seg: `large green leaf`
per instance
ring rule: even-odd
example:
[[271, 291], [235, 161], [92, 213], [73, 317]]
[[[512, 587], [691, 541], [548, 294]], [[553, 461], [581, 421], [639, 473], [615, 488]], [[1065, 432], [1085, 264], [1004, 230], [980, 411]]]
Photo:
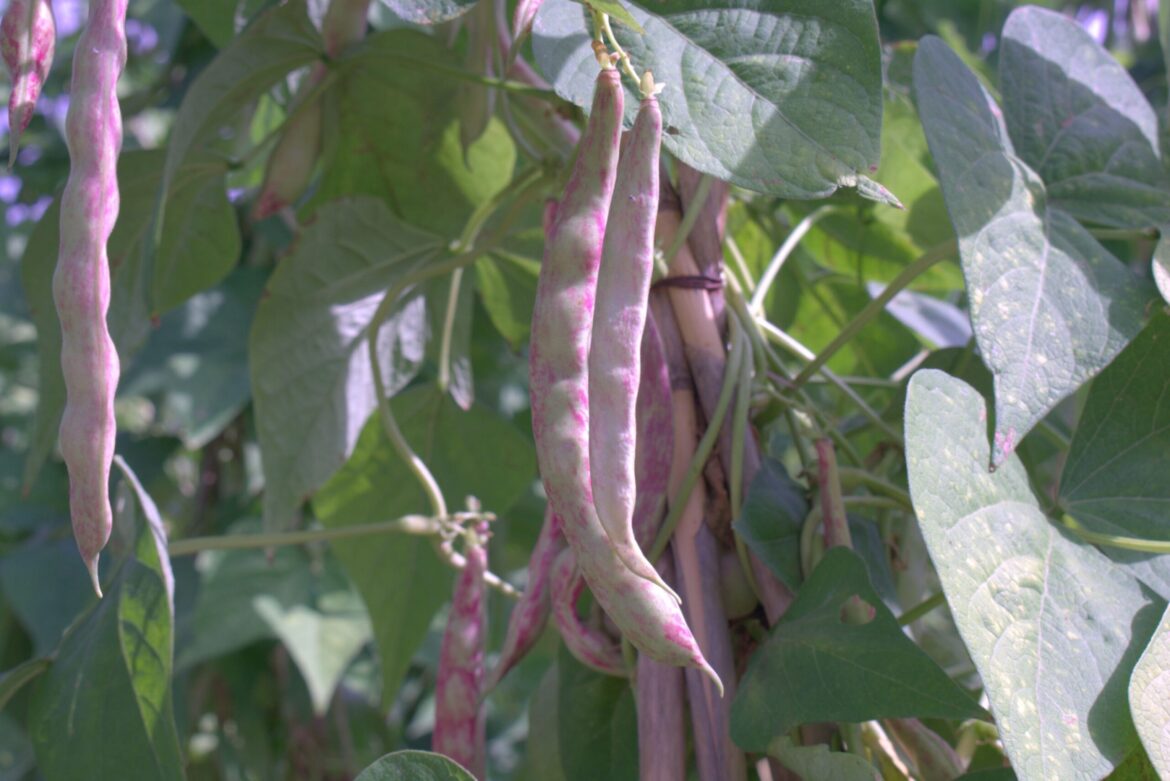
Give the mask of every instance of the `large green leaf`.
[[508, 131], [498, 119], [489, 123], [485, 132], [464, 152], [460, 139], [460, 127], [454, 99], [460, 82], [448, 74], [461, 66], [457, 58], [434, 37], [407, 30], [392, 30], [374, 35], [338, 60], [339, 80], [329, 99], [335, 99], [336, 127], [326, 127], [324, 173], [313, 204], [356, 194], [382, 197], [399, 218], [452, 240], [459, 236], [471, 211], [510, 183], [517, 155]]
[[557, 697], [559, 754], [566, 781], [592, 781], [599, 778], [625, 779], [638, 777], [639, 764], [636, 715], [632, 690], [627, 680], [599, 673], [586, 667], [576, 660], [562, 644], [557, 663], [559, 688]]
[[1064, 506], [1079, 523], [1094, 532], [1150, 539], [1170, 540], [1170, 438], [1170, 361], [1166, 360], [1170, 336], [1170, 317], [1159, 313], [1147, 327], [1093, 383], [1071, 446], [1061, 479], [1060, 495]]
[[[62, 641], [52, 667], [36, 682], [29, 710], [29, 730], [38, 756], [38, 767], [48, 781], [71, 781], [82, 778], [125, 778], [129, 774], [166, 781], [185, 777], [174, 717], [171, 690], [173, 642], [173, 579], [166, 553], [166, 539], [156, 506], [127, 467], [119, 462], [125, 479], [119, 486], [117, 530], [130, 535], [132, 554], [121, 562], [102, 599], [70, 629]], [[131, 495], [137, 497], [142, 520], [136, 520]]]
[[[736, 743], [748, 751], [765, 751], [773, 739], [800, 724], [823, 721], [860, 722], [882, 717], [927, 716], [945, 718], [962, 718], [980, 714], [981, 708], [905, 635], [870, 583], [863, 560], [851, 550], [839, 547], [830, 549], [801, 588], [795, 601], [772, 630], [766, 643], [753, 655], [731, 710], [731, 734]], [[865, 624], [848, 623], [842, 610], [854, 595], [874, 608], [874, 618]]]
[[1009, 458], [992, 474], [987, 468], [989, 454], [985, 402], [970, 386], [939, 371], [925, 369], [911, 378], [906, 405], [906, 440], [910, 487], [916, 514], [961, 635], [982, 678], [1006, 750], [1020, 779], [1100, 779], [1124, 759], [1137, 742], [1125, 695], [1127, 677], [1165, 604], [1145, 591], [1139, 582], [1096, 550], [1075, 541], [1046, 519], [1030, 490], [1027, 474], [1017, 458]]
[[1132, 228], [1152, 227], [1170, 223], [1170, 181], [1160, 159], [1157, 116], [1125, 68], [1073, 20], [1058, 12], [1036, 7], [1022, 7], [1012, 12], [1003, 29], [1000, 60], [1000, 78], [1006, 122], [1017, 153], [1045, 182], [1051, 205], [1085, 221]]
[[476, 781], [471, 774], [454, 761], [440, 754], [414, 750], [404, 750], [385, 755], [369, 766], [358, 775], [355, 781]]
[[1150, 291], [1067, 213], [1050, 203], [1044, 181], [1014, 152], [998, 106], [978, 80], [941, 40], [929, 36], [921, 42], [914, 64], [915, 91], [925, 131], [939, 170], [947, 206], [957, 234], [977, 341], [995, 380], [996, 427], [993, 463], [998, 465], [1012, 453], [1024, 435], [1061, 400], [1106, 366], [1140, 329]]
[[[638, 70], [652, 70], [656, 81], [667, 85], [661, 96], [667, 150], [692, 167], [749, 189], [790, 198], [813, 199], [827, 196], [840, 187], [856, 187], [871, 198], [889, 195], [866, 176], [878, 162], [882, 107], [880, 54], [874, 10], [870, 0], [842, 0], [830, 4], [813, 0], [669, 0], [629, 5], [644, 34], [620, 26], [614, 31]], [[533, 27], [533, 45], [537, 61], [558, 94], [585, 108], [589, 106], [598, 68], [592, 49], [586, 8], [569, 0], [544, 0]], [[637, 110], [632, 88], [627, 101], [628, 118]]]
[[1130, 707], [1137, 730], [1150, 761], [1163, 778], [1170, 777], [1170, 609], [1168, 609], [1134, 670], [1130, 680], [1128, 694]]
[[[466, 496], [477, 496], [486, 509], [502, 513], [522, 495], [536, 472], [531, 442], [506, 422], [478, 405], [465, 413], [448, 396], [439, 394], [432, 384], [414, 388], [395, 397], [391, 404], [404, 436], [437, 477], [450, 510], [462, 509]], [[336, 555], [362, 594], [372, 621], [382, 669], [385, 702], [392, 702], [413, 655], [425, 637], [432, 617], [448, 596], [454, 573], [435, 557], [430, 540], [412, 536], [390, 535], [332, 542]], [[390, 445], [376, 414], [363, 430], [349, 462], [314, 496], [313, 507], [325, 525], [335, 527], [389, 520], [410, 513], [426, 511], [427, 503], [418, 483]]]
[[[284, 259], [270, 280], [255, 319], [250, 344], [253, 395], [265, 473], [264, 521], [267, 528], [287, 527], [300, 504], [345, 462], [377, 401], [367, 345], [369, 326], [386, 289], [406, 274], [442, 256], [447, 251], [442, 240], [396, 220], [383, 203], [369, 197], [327, 204], [318, 211], [315, 221], [303, 232], [292, 255]], [[377, 338], [384, 381], [389, 393], [395, 393], [413, 377], [423, 357], [426, 334], [425, 306], [422, 297], [412, 296], [387, 320]]]

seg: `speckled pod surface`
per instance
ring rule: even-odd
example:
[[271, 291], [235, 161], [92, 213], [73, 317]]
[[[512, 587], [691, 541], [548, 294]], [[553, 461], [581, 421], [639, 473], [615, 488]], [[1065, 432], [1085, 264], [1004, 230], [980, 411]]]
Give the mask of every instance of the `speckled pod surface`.
[[56, 29], [54, 17], [49, 0], [12, 0], [0, 23], [0, 53], [11, 77], [11, 89], [8, 108], [10, 146], [9, 169], [14, 165], [21, 136], [28, 126], [52, 64], [55, 49]]

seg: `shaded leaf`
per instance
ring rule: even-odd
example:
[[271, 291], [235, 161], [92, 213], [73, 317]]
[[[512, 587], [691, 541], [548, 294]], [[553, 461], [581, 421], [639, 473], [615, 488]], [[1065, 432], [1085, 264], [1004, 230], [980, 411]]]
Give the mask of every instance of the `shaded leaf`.
[[795, 744], [789, 737], [778, 737], [768, 745], [767, 753], [801, 778], [816, 779], [833, 779], [837, 781], [878, 781], [881, 777], [876, 768], [862, 757], [851, 753], [831, 751], [827, 745], [804, 746]]
[[38, 655], [49, 655], [58, 645], [66, 629], [95, 599], [88, 575], [83, 567], [78, 567], [78, 549], [73, 537], [69, 536], [55, 539], [33, 538], [0, 558], [0, 592], [33, 640], [33, 651]]
[[482, 302], [493, 324], [514, 350], [519, 350], [529, 335], [539, 269], [539, 262], [508, 255], [491, 254], [480, 258], [475, 262], [476, 284]]
[[[856, 187], [868, 197], [881, 198], [881, 188], [866, 176], [877, 163], [882, 110], [880, 54], [873, 6], [869, 0], [846, 0], [832, 4], [778, 0], [671, 0], [630, 6], [630, 12], [644, 33], [617, 26], [615, 34], [639, 70], [652, 70], [656, 82], [667, 85], [661, 96], [665, 148], [693, 168], [747, 188], [789, 198], [813, 199], [827, 196], [840, 187]], [[559, 95], [587, 109], [598, 70], [584, 7], [569, 0], [544, 0], [533, 27], [533, 46], [537, 62]], [[631, 91], [626, 110], [631, 121], [638, 104]]]
[[0, 711], [2, 711], [7, 702], [24, 686], [37, 678], [50, 668], [53, 660], [43, 657], [36, 657], [27, 660], [20, 664], [0, 674]]
[[983, 399], [966, 384], [933, 369], [917, 372], [910, 382], [905, 415], [909, 480], [915, 511], [961, 635], [980, 674], [1006, 750], [1020, 779], [1098, 779], [1110, 772], [1132, 749], [1137, 741], [1124, 694], [1128, 675], [1165, 604], [1145, 593], [1139, 582], [1096, 550], [1072, 540], [1045, 518], [1032, 494], [1024, 468], [1017, 458], [1010, 458], [993, 474], [987, 468], [989, 452]]
[[792, 480], [783, 464], [771, 458], [766, 458], [752, 480], [739, 518], [735, 519], [733, 527], [753, 551], [790, 590], [797, 591], [802, 580], [799, 540], [803, 523], [809, 509], [801, 487]]
[[[826, 721], [860, 722], [883, 717], [912, 717], [962, 718], [981, 714], [980, 707], [907, 637], [871, 585], [863, 561], [850, 549], [836, 547], [827, 551], [783, 617], [774, 625], [765, 644], [752, 657], [731, 711], [731, 736], [744, 750], [763, 751], [778, 736], [803, 723]], [[865, 624], [847, 623], [842, 608], [855, 595], [874, 608], [874, 618]]]
[[1162, 777], [1170, 777], [1170, 610], [1167, 610], [1153, 636], [1134, 669], [1129, 685], [1129, 703], [1135, 725], [1150, 762]]
[[264, 5], [264, 0], [177, 0], [177, 3], [215, 46], [222, 47], [231, 41], [237, 30], [253, 13]]
[[[284, 259], [269, 281], [253, 325], [249, 349], [257, 426], [265, 472], [264, 521], [267, 528], [288, 527], [298, 506], [345, 462], [376, 402], [367, 342], [369, 325], [387, 288], [409, 273], [443, 256], [447, 249], [438, 238], [397, 221], [380, 201], [368, 198], [330, 203], [320, 209], [314, 223], [304, 230], [291, 256]], [[413, 377], [423, 358], [426, 335], [425, 308], [421, 296], [408, 297], [383, 326], [377, 338], [386, 392], [395, 393]]]
[[976, 338], [986, 363], [995, 375], [996, 430], [992, 464], [999, 464], [1010, 455], [1026, 433], [1061, 400], [1106, 366], [1140, 329], [1149, 293], [1147, 286], [1131, 274], [1070, 215], [1050, 204], [1044, 182], [1014, 151], [997, 104], [952, 51], [936, 37], [922, 40], [914, 63], [915, 89], [924, 128], [939, 169], [944, 194], [959, 243]]
[[1064, 507], [1084, 527], [1097, 533], [1170, 541], [1170, 482], [1165, 479], [1170, 470], [1170, 363], [1165, 359], [1170, 345], [1170, 316], [1160, 313], [1092, 384], [1062, 472], [1060, 494]]
[[637, 723], [633, 696], [628, 680], [599, 673], [580, 664], [562, 643], [557, 662], [558, 676], [558, 746], [564, 777], [568, 781], [593, 781], [598, 778], [638, 778]]
[[354, 781], [476, 781], [471, 774], [454, 761], [440, 754], [414, 750], [404, 750], [385, 755], [361, 772]]
[[381, 0], [397, 16], [406, 21], [422, 25], [434, 25], [457, 17], [471, 10], [478, 0]]

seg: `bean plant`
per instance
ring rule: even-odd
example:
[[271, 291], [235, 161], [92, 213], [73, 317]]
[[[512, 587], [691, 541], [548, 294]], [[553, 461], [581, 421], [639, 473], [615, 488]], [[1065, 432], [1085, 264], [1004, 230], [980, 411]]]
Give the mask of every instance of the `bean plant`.
[[1165, 159], [1170, 2], [852, 0], [0, 0], [0, 51], [8, 72], [10, 173], [0, 178], [8, 256], [0, 280], [0, 780], [300, 780], [1027, 781], [1170, 778], [1170, 247], [1170, 164]]

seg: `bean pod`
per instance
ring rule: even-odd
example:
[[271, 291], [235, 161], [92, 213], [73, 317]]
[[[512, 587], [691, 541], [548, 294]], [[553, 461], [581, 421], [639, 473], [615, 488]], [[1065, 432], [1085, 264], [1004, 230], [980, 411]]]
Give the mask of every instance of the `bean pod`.
[[635, 647], [665, 664], [697, 667], [717, 679], [704, 659], [672, 594], [631, 572], [617, 556], [593, 506], [588, 440], [589, 430], [588, 357], [602, 241], [614, 185], [619, 145], [622, 90], [617, 71], [606, 67], [598, 77], [592, 111], [573, 171], [547, 239], [534, 307], [530, 361], [530, 386], [534, 435], [545, 490], [595, 599]]
[[69, 472], [71, 515], [76, 542], [97, 593], [101, 594], [97, 567], [99, 555], [109, 538], [113, 521], [108, 489], [116, 431], [113, 403], [119, 376], [119, 360], [106, 323], [110, 294], [110, 275], [107, 242], [118, 216], [119, 198], [116, 170], [122, 139], [122, 120], [115, 86], [126, 61], [125, 17], [128, 0], [93, 0], [89, 18], [76, 47], [72, 75], [70, 107], [66, 119], [66, 140], [70, 157], [70, 172], [61, 200], [60, 243], [58, 260], [53, 279], [53, 294], [62, 329], [61, 360], [66, 389], [66, 401], [60, 428], [60, 448]]
[[435, 694], [435, 723], [432, 739], [432, 750], [452, 758], [481, 780], [485, 778], [486, 764], [486, 723], [481, 703], [486, 625], [484, 576], [487, 570], [487, 527], [485, 523], [479, 525], [469, 539], [465, 554], [466, 562], [457, 580], [447, 625], [442, 639]]
[[660, 333], [652, 314], [648, 313], [641, 343], [641, 373], [636, 402], [636, 418], [637, 436], [635, 454], [636, 497], [633, 513], [633, 530], [636, 541], [642, 549], [649, 549], [658, 531], [668, 487], [674, 444], [670, 374]]
[[627, 673], [619, 644], [609, 637], [601, 627], [589, 624], [581, 619], [577, 608], [585, 583], [577, 566], [572, 550], [564, 550], [558, 556], [553, 566], [550, 581], [552, 615], [566, 647], [574, 657], [583, 664], [603, 674], [622, 677]]
[[9, 130], [10, 148], [9, 169], [14, 165], [21, 135], [29, 125], [38, 99], [52, 64], [55, 49], [56, 29], [54, 17], [49, 0], [12, 0], [0, 23], [0, 53], [9, 72], [12, 84], [9, 100]]
[[497, 663], [485, 683], [484, 692], [494, 689], [510, 669], [522, 659], [537, 641], [545, 628], [550, 612], [550, 575], [555, 560], [566, 544], [560, 529], [561, 523], [552, 512], [550, 507], [546, 507], [544, 524], [529, 559], [528, 570], [528, 583], [521, 598], [512, 611], [504, 643]]

